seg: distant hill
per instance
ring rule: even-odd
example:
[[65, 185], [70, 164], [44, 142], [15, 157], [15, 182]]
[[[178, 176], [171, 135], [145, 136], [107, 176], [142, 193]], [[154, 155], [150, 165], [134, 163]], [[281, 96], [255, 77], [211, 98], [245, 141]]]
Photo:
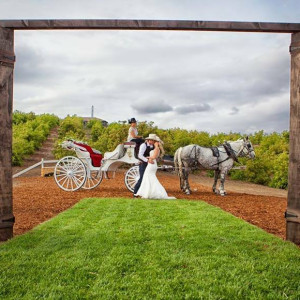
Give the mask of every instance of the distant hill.
[[94, 120], [96, 120], [101, 121], [103, 126], [106, 127], [108, 126], [108, 122], [102, 119], [94, 117], [80, 117], [84, 120], [83, 121], [85, 127], [87, 125], [89, 121]]

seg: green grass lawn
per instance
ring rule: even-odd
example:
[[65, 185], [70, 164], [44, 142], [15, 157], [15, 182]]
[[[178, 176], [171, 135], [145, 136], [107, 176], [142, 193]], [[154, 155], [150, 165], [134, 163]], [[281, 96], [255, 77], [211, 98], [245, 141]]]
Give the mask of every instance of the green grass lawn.
[[135, 199], [93, 199], [83, 200], [72, 208], [24, 235], [16, 237], [0, 246], [0, 299], [273, 299], [300, 299], [300, 250], [295, 245], [281, 240], [217, 208], [204, 203], [180, 200], [166, 200], [162, 201]]

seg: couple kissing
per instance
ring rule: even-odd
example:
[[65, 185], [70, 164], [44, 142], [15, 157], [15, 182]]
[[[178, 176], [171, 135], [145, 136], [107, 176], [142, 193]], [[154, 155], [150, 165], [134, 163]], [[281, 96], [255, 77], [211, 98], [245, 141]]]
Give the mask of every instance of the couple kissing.
[[135, 186], [134, 193], [134, 197], [138, 197], [150, 199], [177, 199], [174, 197], [169, 197], [165, 189], [161, 184], [158, 179], [156, 175], [157, 169], [157, 159], [163, 152], [162, 142], [159, 137], [155, 134], [150, 134], [146, 139], [145, 137], [145, 142], [141, 144], [139, 149], [138, 158], [140, 161], [139, 168], [140, 178]]

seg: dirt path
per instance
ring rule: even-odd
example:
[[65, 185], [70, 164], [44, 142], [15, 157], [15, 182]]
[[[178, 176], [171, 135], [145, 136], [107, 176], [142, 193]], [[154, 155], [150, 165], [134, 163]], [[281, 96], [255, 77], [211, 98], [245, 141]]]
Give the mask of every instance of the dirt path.
[[[283, 197], [287, 198], [287, 190], [277, 189], [252, 183], [235, 180], [231, 180], [227, 177], [225, 183], [225, 188], [227, 192], [233, 191], [234, 192], [250, 194], [255, 195], [259, 195], [279, 197]], [[212, 187], [214, 179], [209, 177], [208, 177], [202, 173], [203, 174], [195, 175], [191, 175], [191, 180], [195, 182], [210, 188]]]
[[[58, 135], [58, 127], [57, 127], [53, 129], [52, 129], [49, 135], [45, 141], [39, 149], [32, 155], [24, 160], [23, 166], [20, 167], [18, 166], [13, 167], [13, 174], [15, 174], [39, 162], [43, 159], [48, 160], [54, 160], [55, 158], [53, 154], [52, 153], [53, 148], [54, 150], [54, 145]], [[42, 173], [39, 167], [27, 172], [26, 176], [38, 176]]]
[[[76, 192], [66, 192], [62, 190], [56, 185], [53, 177], [46, 178], [38, 177], [16, 178], [14, 181], [14, 188], [13, 192], [14, 200], [14, 212], [16, 219], [14, 230], [14, 234], [21, 234], [31, 229], [40, 223], [49, 219], [61, 212], [71, 207], [76, 203], [83, 198], [92, 197], [132, 197], [132, 194], [125, 188], [124, 181], [124, 171], [116, 173], [116, 178], [108, 180], [104, 179], [100, 186], [92, 190], [80, 190]], [[193, 201], [203, 200], [212, 205], [217, 206], [230, 213], [283, 239], [285, 238], [285, 223], [284, 214], [287, 202], [285, 197], [281, 197], [254, 195], [243, 193], [231, 192], [228, 188], [228, 195], [223, 197], [213, 194], [211, 190], [211, 186], [206, 186], [196, 181], [191, 181], [192, 195], [183, 195], [179, 189], [179, 182], [177, 176], [166, 172], [159, 172], [158, 176], [161, 182], [165, 187], [170, 196], [174, 196], [178, 199], [187, 199]]]

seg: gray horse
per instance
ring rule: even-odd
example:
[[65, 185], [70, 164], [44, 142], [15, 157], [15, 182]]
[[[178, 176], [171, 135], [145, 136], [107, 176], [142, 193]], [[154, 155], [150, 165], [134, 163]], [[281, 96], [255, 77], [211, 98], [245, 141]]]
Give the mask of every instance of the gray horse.
[[188, 176], [191, 169], [207, 169], [214, 170], [214, 177], [213, 192], [218, 193], [216, 188], [219, 175], [221, 183], [219, 190], [220, 195], [224, 196], [226, 192], [224, 188], [225, 176], [234, 165], [234, 161], [238, 161], [238, 157], [244, 157], [255, 158], [255, 153], [252, 145], [248, 137], [246, 138], [231, 142], [225, 142], [222, 146], [209, 148], [200, 146], [195, 144], [182, 147], [176, 150], [174, 157], [174, 164], [180, 178], [180, 189], [187, 194], [190, 194], [191, 192], [188, 180]]

